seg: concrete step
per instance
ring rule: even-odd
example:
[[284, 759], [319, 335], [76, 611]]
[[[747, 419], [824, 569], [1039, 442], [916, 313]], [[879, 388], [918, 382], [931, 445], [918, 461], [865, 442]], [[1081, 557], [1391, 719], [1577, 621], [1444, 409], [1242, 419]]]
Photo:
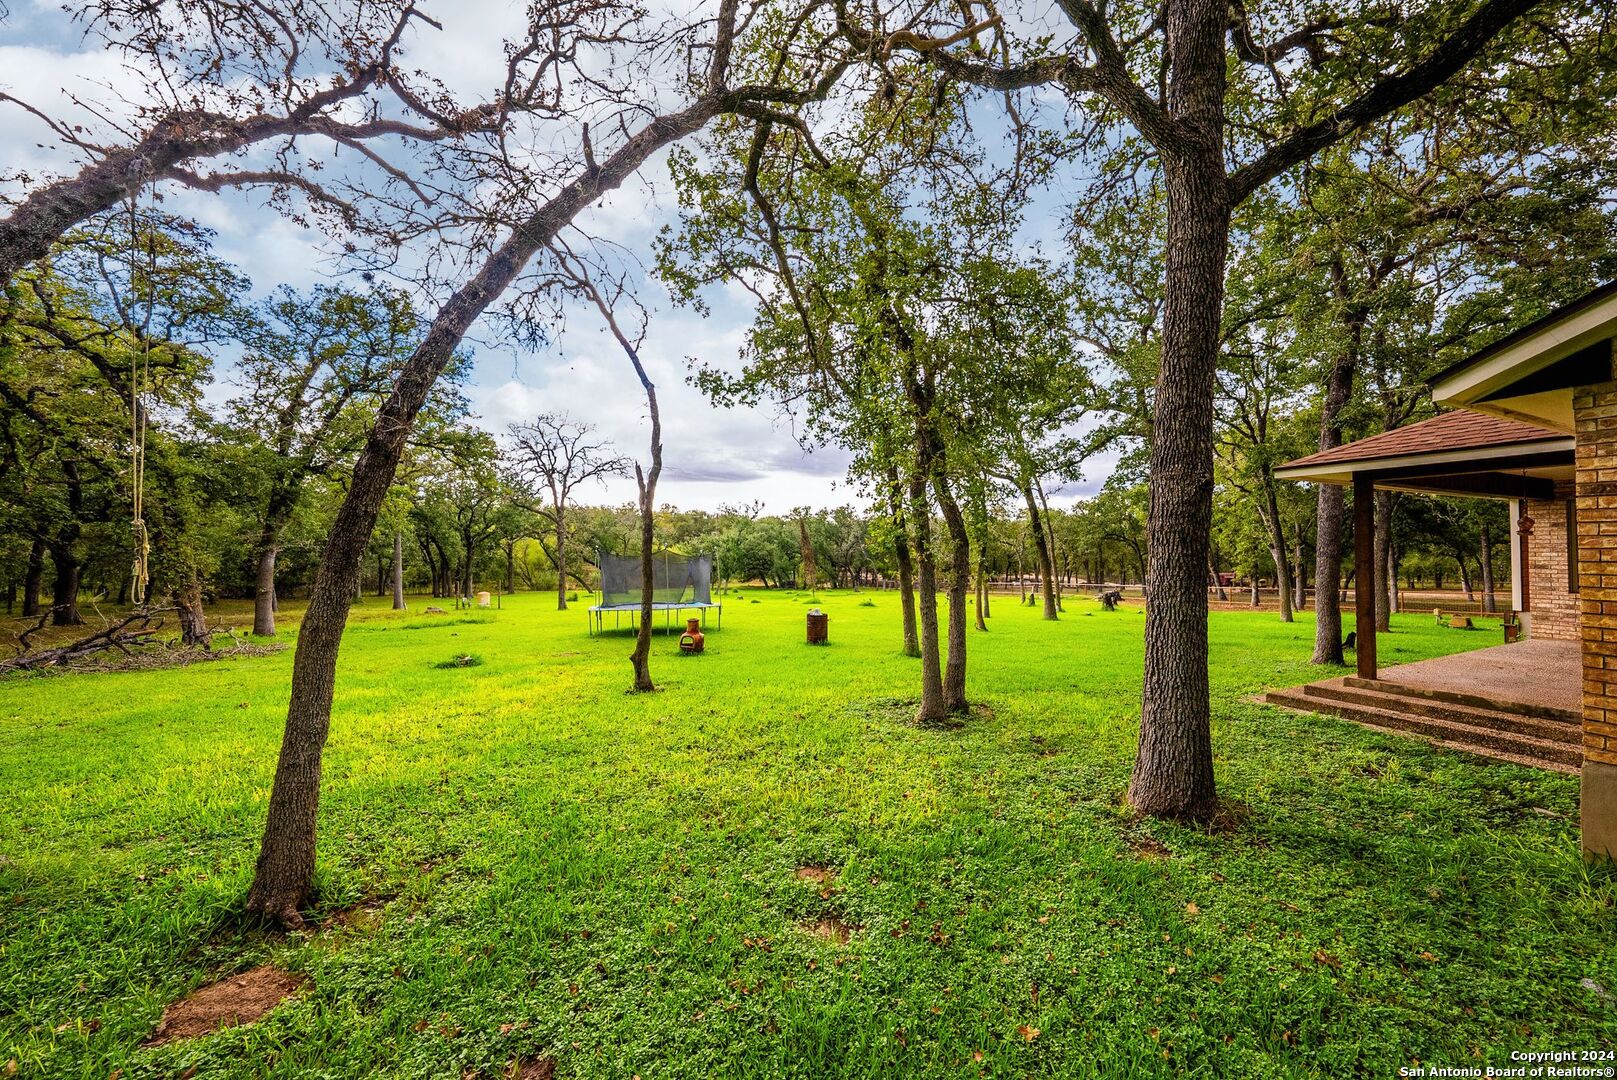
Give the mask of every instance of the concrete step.
[[1387, 733], [1419, 737], [1440, 746], [1498, 760], [1575, 775], [1582, 765], [1582, 748], [1562, 742], [1511, 733], [1303, 693], [1296, 689], [1267, 692], [1263, 701], [1299, 711], [1332, 715]]
[[1302, 688], [1305, 695], [1455, 723], [1486, 730], [1520, 735], [1578, 746], [1582, 743], [1581, 723], [1459, 703], [1342, 683], [1333, 681], [1311, 684]]
[[1582, 713], [1575, 709], [1561, 709], [1546, 705], [1502, 701], [1481, 695], [1407, 684], [1381, 679], [1369, 680], [1350, 675], [1340, 681], [1348, 687], [1394, 693], [1407, 697], [1418, 697], [1434, 701], [1493, 710], [1507, 710], [1514, 713], [1561, 721], [1581, 726]]

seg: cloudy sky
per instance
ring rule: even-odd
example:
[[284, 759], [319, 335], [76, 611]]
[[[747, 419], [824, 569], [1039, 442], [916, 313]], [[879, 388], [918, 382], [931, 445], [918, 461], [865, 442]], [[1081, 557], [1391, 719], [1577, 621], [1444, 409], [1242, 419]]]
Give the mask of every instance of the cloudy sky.
[[[846, 454], [834, 448], [803, 449], [790, 422], [771, 408], [720, 410], [685, 382], [690, 360], [733, 367], [751, 312], [740, 290], [716, 291], [707, 316], [673, 306], [654, 282], [639, 290], [651, 320], [642, 354], [660, 395], [666, 461], [658, 501], [706, 509], [759, 500], [769, 512], [862, 501], [845, 480]], [[631, 369], [592, 311], [572, 311], [553, 344], [539, 351], [520, 348], [484, 326], [475, 335], [473, 372], [468, 392], [479, 424], [497, 433], [540, 412], [563, 411], [593, 424], [623, 452], [642, 457], [647, 437], [643, 400]], [[0, 0], [10, 11], [0, 26], [0, 88], [56, 116], [75, 115], [72, 96], [117, 110], [119, 97], [138, 96], [140, 81], [51, 0]], [[337, 270], [324, 238], [288, 222], [252, 193], [209, 195], [178, 189], [166, 192], [167, 206], [216, 230], [216, 253], [245, 270], [260, 296], [282, 285], [304, 288], [331, 279]], [[489, 71], [503, 69], [499, 40], [521, 28], [521, 5], [500, 0], [457, 0], [453, 5], [428, 1], [421, 6], [444, 23], [441, 33], [422, 27], [407, 39], [406, 64], [421, 67], [468, 96], [485, 90]], [[674, 201], [664, 156], [657, 157], [633, 180], [590, 212], [585, 227], [645, 259], [657, 229], [673, 219]], [[51, 143], [46, 126], [16, 107], [0, 103], [0, 172], [29, 171], [39, 176], [68, 170], [74, 161]], [[633, 481], [620, 480], [585, 496], [588, 501], [626, 502], [633, 498]], [[222, 364], [215, 396], [229, 394], [229, 368]], [[1089, 480], [1061, 493], [1068, 498], [1098, 486]]]

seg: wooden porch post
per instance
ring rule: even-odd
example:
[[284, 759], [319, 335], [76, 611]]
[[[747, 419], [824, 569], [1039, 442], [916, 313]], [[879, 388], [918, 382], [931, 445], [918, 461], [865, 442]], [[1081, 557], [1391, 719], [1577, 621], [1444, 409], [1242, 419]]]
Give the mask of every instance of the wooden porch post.
[[1355, 559], [1354, 578], [1357, 675], [1362, 678], [1375, 679], [1377, 672], [1375, 603], [1377, 572], [1374, 543], [1374, 483], [1370, 476], [1361, 472], [1354, 472], [1353, 479], [1355, 533]]

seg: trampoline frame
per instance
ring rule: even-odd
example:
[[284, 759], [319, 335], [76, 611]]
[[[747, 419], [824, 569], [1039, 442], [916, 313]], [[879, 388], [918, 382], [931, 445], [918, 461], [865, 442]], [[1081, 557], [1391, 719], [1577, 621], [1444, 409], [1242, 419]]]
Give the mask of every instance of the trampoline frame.
[[[604, 632], [604, 615], [609, 612], [615, 615], [615, 630], [621, 629], [621, 615], [628, 612], [631, 616], [631, 630], [638, 629], [638, 621], [643, 605], [639, 602], [629, 605], [593, 605], [587, 609], [589, 632], [591, 637]], [[707, 611], [712, 610], [717, 612], [715, 629], [722, 629], [722, 603], [682, 602], [653, 602], [653, 619], [657, 610], [665, 613], [665, 634], [673, 630], [673, 613], [685, 610], [699, 610], [703, 628], [707, 627]]]

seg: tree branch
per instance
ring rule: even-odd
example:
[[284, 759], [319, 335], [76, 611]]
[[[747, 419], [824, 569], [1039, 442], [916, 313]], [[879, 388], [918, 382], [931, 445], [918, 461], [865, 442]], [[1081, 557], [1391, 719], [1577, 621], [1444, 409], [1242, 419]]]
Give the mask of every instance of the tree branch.
[[1258, 158], [1230, 174], [1231, 200], [1238, 204], [1263, 184], [1336, 142], [1428, 93], [1466, 66], [1485, 47], [1514, 22], [1538, 5], [1541, 0], [1486, 0], [1465, 23], [1444, 40], [1430, 55], [1406, 70], [1386, 78], [1324, 118], [1296, 130], [1268, 148]]

